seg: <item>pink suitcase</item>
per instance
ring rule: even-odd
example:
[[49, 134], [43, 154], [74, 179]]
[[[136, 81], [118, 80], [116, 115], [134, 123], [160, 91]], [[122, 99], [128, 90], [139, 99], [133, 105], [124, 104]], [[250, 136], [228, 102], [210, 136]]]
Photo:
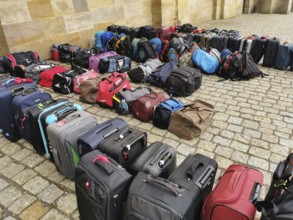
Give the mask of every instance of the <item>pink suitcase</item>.
[[93, 70], [90, 70], [86, 72], [75, 77], [74, 80], [74, 92], [77, 93], [81, 93], [80, 85], [85, 81], [88, 80], [97, 78], [99, 75], [99, 73], [98, 73]]
[[99, 64], [101, 59], [109, 56], [117, 55], [118, 54], [114, 51], [109, 51], [101, 54], [98, 54], [94, 55], [89, 58], [89, 70], [90, 70], [94, 69], [93, 70], [99, 73]]

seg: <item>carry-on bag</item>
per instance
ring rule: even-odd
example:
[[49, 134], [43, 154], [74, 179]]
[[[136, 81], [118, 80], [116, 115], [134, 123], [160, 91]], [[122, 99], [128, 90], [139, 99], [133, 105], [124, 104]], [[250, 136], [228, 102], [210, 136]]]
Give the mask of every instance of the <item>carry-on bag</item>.
[[212, 119], [214, 114], [215, 114], [214, 110], [214, 106], [208, 103], [201, 100], [195, 100], [192, 105], [187, 105], [181, 110], [175, 112], [171, 115], [170, 122], [168, 129], [170, 132], [184, 139], [190, 140], [197, 137], [206, 129], [212, 124]]
[[134, 128], [127, 127], [127, 128], [122, 131], [120, 131], [116, 133], [110, 137], [106, 139], [100, 144], [99, 149], [102, 152], [108, 155], [115, 160], [124, 167], [128, 168], [133, 161], [142, 153], [147, 146], [147, 133]]
[[168, 178], [171, 173], [175, 170], [176, 166], [176, 150], [171, 146], [162, 142], [158, 141], [156, 141], [146, 148], [144, 152], [134, 161], [130, 168], [130, 172], [136, 174], [140, 171], [150, 174], [153, 176], [159, 176], [163, 178]]
[[117, 55], [105, 57], [100, 60], [99, 67], [99, 72], [102, 73], [110, 73], [117, 72], [122, 73], [130, 70], [131, 68], [131, 59], [128, 57], [117, 54]]
[[51, 100], [52, 98], [50, 94], [37, 89], [38, 88], [32, 87], [34, 88], [26, 88], [18, 95], [13, 98], [11, 105], [13, 113], [15, 117], [16, 125], [19, 132], [20, 137], [25, 139], [26, 141], [31, 142], [32, 138], [34, 137], [34, 133], [31, 133], [31, 131], [28, 116], [29, 118], [28, 110], [33, 107], [37, 106], [38, 104], [43, 102], [47, 100]]
[[115, 220], [122, 219], [123, 211], [123, 207], [127, 198], [127, 194], [132, 180], [132, 176], [114, 160], [108, 156], [103, 154], [98, 149], [83, 156], [80, 160], [79, 164], [76, 169], [75, 182], [75, 187], [78, 209], [81, 220]]
[[266, 46], [264, 54], [263, 62], [263, 66], [268, 67], [273, 67], [275, 64], [276, 59], [278, 50], [280, 44], [280, 40], [276, 38], [272, 38], [267, 40]]
[[286, 42], [283, 44], [281, 44], [279, 45], [276, 57], [274, 68], [277, 69], [282, 70], [286, 70], [290, 65], [290, 63], [293, 58], [293, 45]]
[[65, 44], [53, 44], [50, 50], [50, 55], [52, 60], [56, 61], [60, 61], [65, 63], [69, 63], [72, 59], [73, 55], [76, 51], [80, 49], [80, 47], [71, 45], [67, 43]]
[[118, 118], [114, 118], [106, 121], [102, 123], [97, 125], [85, 133], [79, 136], [77, 140], [78, 152], [80, 157], [81, 157], [87, 153], [94, 150], [99, 148], [100, 144], [106, 139], [110, 137], [114, 134], [118, 132], [124, 131], [128, 126], [128, 124], [125, 120]]
[[67, 71], [68, 71], [68, 69], [58, 65], [55, 65], [54, 67], [48, 70], [46, 70], [40, 73], [40, 79], [39, 84], [44, 87], [52, 87], [53, 79], [55, 74], [61, 73]]
[[230, 220], [254, 220], [256, 211], [255, 204], [260, 194], [261, 187], [263, 183], [263, 177], [262, 173], [257, 170], [246, 167], [242, 165], [230, 165], [220, 179], [213, 191], [209, 194], [204, 203], [202, 211], [202, 220], [223, 220], [221, 219]]
[[94, 104], [97, 102], [98, 94], [98, 85], [102, 78], [98, 77], [98, 78], [89, 79], [81, 83], [80, 88], [81, 92], [79, 98], [80, 101], [83, 102], [87, 103]]
[[87, 80], [94, 79], [99, 77], [99, 73], [98, 73], [93, 70], [90, 70], [86, 72], [76, 76], [74, 79], [73, 84], [73, 91], [76, 93], [81, 93], [81, 88], [80, 88], [82, 83]]
[[114, 51], [109, 51], [104, 53], [103, 53], [90, 56], [89, 61], [89, 70], [93, 70], [92, 69], [97, 72], [99, 72], [99, 64], [101, 59], [109, 56], [117, 55], [118, 54]]
[[84, 111], [77, 111], [68, 115], [60, 121], [51, 124], [47, 127], [47, 131], [48, 137], [51, 147], [53, 154], [55, 164], [58, 171], [67, 178], [74, 180], [75, 174], [75, 169], [78, 164], [79, 160], [77, 145], [77, 139], [84, 133], [96, 126], [96, 118], [92, 115]]
[[191, 155], [190, 153], [184, 160], [175, 170], [170, 176], [168, 180], [176, 184], [190, 192], [191, 194], [195, 194], [196, 198], [197, 198], [196, 203], [192, 204], [194, 217], [190, 219], [200, 219], [202, 207], [205, 200], [208, 195], [212, 190], [213, 185], [218, 166], [216, 161], [203, 155], [199, 154]]

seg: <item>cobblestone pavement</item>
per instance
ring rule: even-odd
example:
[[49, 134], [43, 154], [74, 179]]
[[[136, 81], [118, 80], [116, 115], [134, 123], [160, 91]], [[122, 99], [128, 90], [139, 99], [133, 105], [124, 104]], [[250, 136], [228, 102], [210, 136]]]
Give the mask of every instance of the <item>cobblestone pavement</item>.
[[[213, 124], [208, 130], [192, 141], [186, 141], [164, 130], [156, 128], [150, 123], [142, 123], [130, 116], [119, 116], [128, 121], [130, 125], [148, 132], [149, 143], [156, 141], [163, 141], [175, 147], [178, 153], [178, 165], [189, 153], [200, 153], [215, 159], [219, 165], [217, 177], [232, 163], [241, 163], [258, 169], [264, 174], [264, 185], [261, 198], [263, 198], [271, 179], [271, 175], [279, 161], [284, 159], [293, 150], [293, 73], [260, 67], [262, 71], [270, 75], [269, 77], [250, 80], [251, 81], [233, 82], [229, 81], [219, 82], [217, 76], [203, 76], [203, 86], [191, 96], [181, 100], [185, 102], [192, 101], [197, 98], [202, 99], [215, 105], [216, 112]], [[54, 165], [43, 157], [36, 154], [33, 150], [32, 146], [23, 140], [12, 144], [1, 136], [0, 141], [0, 219], [10, 220], [15, 219], [32, 219], [53, 220], [79, 219], [73, 182], [66, 179], [58, 173]], [[293, 42], [293, 29], [287, 21], [292, 21], [293, 14], [288, 15], [245, 15], [224, 21], [213, 21], [200, 25], [207, 28], [214, 27], [239, 30], [244, 34], [258, 33], [279, 36], [285, 36]], [[52, 93], [54, 98], [65, 97], [74, 102], [81, 104], [85, 110], [95, 115], [99, 122], [115, 117], [119, 117], [115, 112], [79, 102], [77, 95], [73, 94], [66, 96]]]

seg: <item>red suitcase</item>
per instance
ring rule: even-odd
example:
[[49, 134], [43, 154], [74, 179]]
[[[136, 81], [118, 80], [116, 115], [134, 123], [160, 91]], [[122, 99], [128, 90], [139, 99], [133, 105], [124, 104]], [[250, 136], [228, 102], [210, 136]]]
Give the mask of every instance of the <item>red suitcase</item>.
[[214, 190], [209, 195], [205, 201], [203, 207], [202, 212], [202, 216], [201, 220], [254, 220], [256, 211], [255, 204], [260, 194], [261, 187], [263, 182], [263, 177], [262, 173], [254, 169], [248, 168], [242, 165], [231, 165], [220, 179]]

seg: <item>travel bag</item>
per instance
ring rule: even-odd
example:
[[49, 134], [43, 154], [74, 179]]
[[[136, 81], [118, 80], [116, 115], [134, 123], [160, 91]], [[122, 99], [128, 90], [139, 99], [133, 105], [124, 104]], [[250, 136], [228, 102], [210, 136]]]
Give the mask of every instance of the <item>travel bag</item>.
[[40, 80], [39, 84], [44, 87], [48, 87], [50, 88], [52, 87], [54, 75], [60, 73], [67, 71], [68, 71], [68, 69], [58, 65], [55, 65], [54, 67], [48, 70], [46, 70], [40, 73]]
[[213, 191], [209, 194], [204, 203], [202, 211], [202, 220], [223, 220], [221, 219], [230, 220], [254, 220], [256, 211], [255, 204], [257, 200], [260, 195], [261, 188], [263, 183], [263, 177], [262, 173], [257, 170], [243, 166], [243, 165], [234, 164], [228, 167], [225, 172], [220, 179]]
[[106, 139], [110, 137], [114, 134], [118, 132], [120, 133], [124, 131], [124, 130], [128, 128], [128, 124], [125, 120], [118, 118], [114, 118], [106, 121], [102, 123], [97, 125], [85, 133], [80, 136], [77, 140], [78, 152], [79, 156], [81, 157], [89, 152], [99, 148], [100, 144]]
[[101, 80], [101, 78], [99, 77], [97, 78], [89, 79], [81, 83], [80, 88], [81, 92], [79, 98], [80, 101], [83, 102], [91, 104], [95, 104], [97, 102], [98, 92], [98, 85]]
[[208, 53], [202, 50], [197, 50], [193, 53], [192, 58], [192, 60], [195, 66], [196, 67], [203, 71], [205, 73], [210, 74], [214, 74], [217, 70], [219, 66], [219, 64], [218, 60]]
[[170, 98], [168, 94], [164, 92], [159, 92], [157, 93], [152, 93], [145, 95], [134, 101], [131, 107], [131, 112], [134, 117], [143, 122], [147, 122], [151, 120], [153, 116], [153, 112], [155, 107], [156, 106], [161, 102], [166, 100]]
[[282, 44], [279, 45], [276, 57], [274, 68], [277, 69], [282, 70], [286, 70], [290, 65], [290, 63], [293, 58], [293, 45], [285, 42], [286, 43]]
[[136, 61], [143, 63], [147, 61], [149, 59], [156, 59], [158, 56], [155, 51], [153, 47], [150, 44], [149, 40], [144, 38], [138, 42], [137, 55], [138, 53], [138, 60]]
[[80, 88], [82, 83], [87, 80], [94, 79], [99, 77], [99, 73], [98, 73], [93, 70], [90, 70], [86, 71], [86, 72], [76, 76], [73, 81], [73, 91], [76, 93], [81, 93], [81, 88]]
[[179, 68], [172, 71], [166, 81], [165, 86], [165, 91], [169, 94], [176, 97], [181, 96], [185, 97], [191, 95], [195, 90], [199, 89], [202, 83], [202, 75], [200, 70], [195, 68], [189, 67], [179, 67]]
[[102, 152], [108, 155], [122, 165], [122, 167], [128, 168], [137, 157], [144, 151], [147, 146], [147, 133], [134, 128], [128, 127], [122, 131], [117, 132], [106, 139], [100, 144], [99, 149]]
[[175, 170], [176, 166], [176, 150], [171, 146], [167, 144], [163, 143], [159, 141], [156, 141], [146, 148], [144, 152], [134, 161], [130, 168], [130, 172], [136, 174], [140, 171], [150, 174], [157, 177], [168, 178], [171, 173]]
[[[239, 51], [241, 40], [241, 39], [233, 37], [230, 37], [228, 41], [228, 47], [227, 47], [230, 51], [234, 53], [235, 51]], [[219, 51], [221, 51], [220, 49]]]
[[[40, 75], [43, 71], [52, 69], [52, 68], [56, 65], [52, 63], [47, 61], [39, 61], [41, 62], [34, 63], [26, 67], [24, 68], [26, 69], [16, 68], [15, 69], [17, 75], [21, 75], [22, 78], [29, 78], [36, 82], [37, 83], [39, 83], [40, 79]], [[19, 74], [19, 69], [22, 72], [20, 73]]]
[[267, 39], [265, 38], [256, 38], [250, 52], [251, 57], [252, 56], [253, 60], [257, 65], [262, 58], [264, 54], [267, 42]]
[[97, 72], [99, 72], [99, 64], [101, 59], [106, 57], [111, 56], [117, 55], [118, 54], [114, 51], [109, 51], [104, 53], [93, 55], [94, 56], [90, 56], [89, 61], [89, 70], [93, 70], [92, 69]]
[[106, 57], [101, 59], [99, 65], [99, 72], [102, 73], [110, 73], [117, 72], [122, 73], [127, 71], [131, 69], [131, 60], [129, 57], [116, 54], [118, 55], [110, 56]]
[[81, 220], [117, 220], [122, 219], [125, 202], [127, 198], [127, 194], [132, 180], [132, 176], [114, 160], [108, 156], [103, 154], [98, 149], [83, 156], [80, 160], [79, 164], [76, 169], [75, 183], [75, 187], [78, 209]]
[[81, 67], [87, 69], [89, 68], [89, 60], [90, 56], [95, 55], [97, 52], [95, 48], [87, 48], [83, 49], [79, 48], [73, 53], [73, 59], [72, 57], [71, 65], [74, 67]]
[[273, 67], [275, 64], [277, 54], [280, 43], [280, 40], [276, 38], [272, 38], [267, 40], [266, 46], [264, 54], [263, 62], [263, 66], [268, 67]]
[[79, 160], [79, 156], [77, 146], [77, 140], [82, 134], [86, 132], [92, 128], [97, 125], [96, 118], [92, 115], [84, 111], [77, 111], [68, 115], [63, 119], [57, 122], [48, 125], [47, 130], [48, 137], [51, 147], [53, 154], [55, 164], [58, 171], [64, 176], [69, 179], [74, 180], [75, 174], [75, 169], [78, 164]]
[[216, 161], [201, 154], [197, 154], [193, 155], [189, 154], [179, 166], [175, 170], [170, 176], [168, 180], [178, 185], [182, 188], [186, 189], [189, 193], [194, 195], [196, 199], [193, 204], [190, 205], [193, 207], [193, 218], [189, 219], [200, 219], [203, 204], [206, 198], [212, 190], [215, 177], [217, 171], [218, 165]]
[[60, 61], [66, 63], [67, 63], [71, 62], [73, 55], [80, 47], [71, 45], [67, 43], [65, 44], [53, 44], [50, 50], [51, 59], [55, 61]]

